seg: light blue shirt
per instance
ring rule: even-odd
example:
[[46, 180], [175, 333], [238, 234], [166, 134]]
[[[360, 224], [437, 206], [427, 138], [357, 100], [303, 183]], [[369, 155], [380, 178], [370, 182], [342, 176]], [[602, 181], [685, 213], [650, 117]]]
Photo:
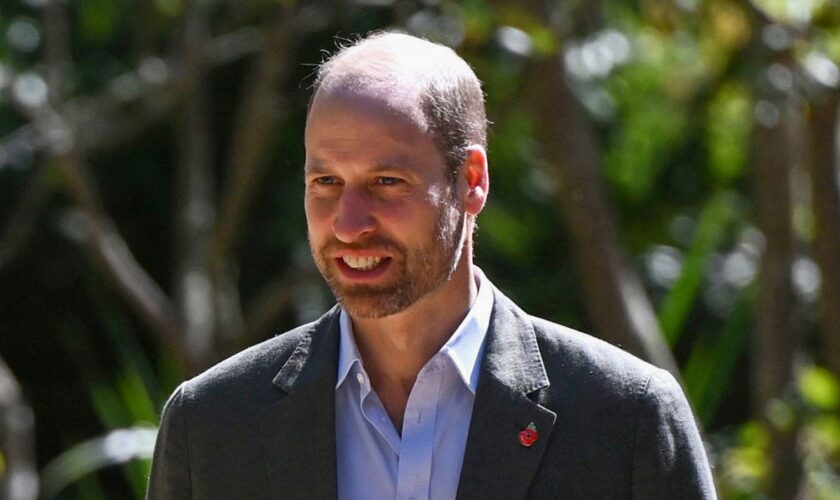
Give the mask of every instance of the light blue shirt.
[[342, 309], [340, 317], [340, 345], [336, 399], [336, 421], [338, 497], [342, 500], [394, 499], [407, 500], [442, 500], [455, 498], [458, 486], [478, 378], [480, 361], [493, 303], [492, 290], [480, 270], [474, 268], [479, 287], [478, 294], [467, 315], [440, 351], [429, 360], [420, 371], [410, 394], [404, 415], [402, 437], [397, 431], [378, 396], [371, 386], [353, 336], [350, 319]]

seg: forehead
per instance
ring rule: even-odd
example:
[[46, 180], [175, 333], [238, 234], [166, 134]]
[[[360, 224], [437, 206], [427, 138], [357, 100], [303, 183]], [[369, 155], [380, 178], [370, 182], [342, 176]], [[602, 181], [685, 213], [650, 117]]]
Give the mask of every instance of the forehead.
[[320, 163], [391, 163], [394, 158], [421, 157], [425, 164], [430, 160], [441, 161], [438, 151], [422, 117], [418, 117], [415, 109], [409, 105], [405, 105], [400, 96], [389, 95], [385, 96], [375, 93], [333, 89], [328, 91], [319, 90], [314, 97], [308, 116], [305, 137], [307, 168], [312, 168]]
[[411, 75], [393, 68], [382, 68], [377, 72], [370, 69], [373, 64], [369, 61], [366, 65], [366, 72], [334, 72], [322, 82], [313, 97], [310, 113], [318, 101], [329, 101], [333, 103], [347, 103], [374, 110], [386, 109], [393, 113], [404, 114], [413, 120], [422, 128], [426, 127], [426, 120], [421, 108], [422, 90], [425, 86], [423, 79], [418, 75]]
[[376, 136], [369, 136], [368, 139], [374, 140], [383, 133], [390, 138], [416, 139], [418, 135], [427, 135], [428, 128], [422, 115], [409, 97], [398, 92], [386, 93], [361, 89], [338, 88], [329, 90], [319, 90], [314, 97], [307, 117], [306, 128], [306, 138], [307, 146], [314, 140], [321, 140], [346, 136], [360, 136], [364, 129], [379, 128], [381, 132]]

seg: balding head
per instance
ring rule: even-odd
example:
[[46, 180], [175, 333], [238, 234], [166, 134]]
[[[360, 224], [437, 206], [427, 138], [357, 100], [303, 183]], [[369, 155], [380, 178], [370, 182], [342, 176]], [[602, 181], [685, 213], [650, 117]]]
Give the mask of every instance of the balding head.
[[337, 94], [350, 93], [379, 101], [409, 117], [422, 129], [430, 132], [445, 161], [450, 178], [454, 181], [459, 168], [466, 159], [470, 145], [486, 146], [486, 118], [480, 81], [468, 65], [450, 48], [408, 35], [393, 33], [378, 33], [365, 38], [353, 45], [343, 48], [319, 67], [313, 98], [322, 93]]

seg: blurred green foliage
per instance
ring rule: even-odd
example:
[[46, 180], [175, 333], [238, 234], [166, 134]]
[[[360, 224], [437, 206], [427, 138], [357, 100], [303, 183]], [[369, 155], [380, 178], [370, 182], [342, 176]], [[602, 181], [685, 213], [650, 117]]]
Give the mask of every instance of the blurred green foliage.
[[743, 424], [733, 436], [728, 437], [720, 456], [720, 469], [717, 475], [719, 492], [723, 498], [742, 499], [762, 498], [757, 492], [761, 491], [769, 478], [770, 426], [774, 425], [778, 428], [795, 425], [800, 428], [802, 453], [804, 458], [804, 479], [802, 489], [804, 498], [826, 500], [837, 498], [840, 481], [837, 466], [837, 460], [840, 453], [840, 416], [836, 413], [840, 402], [840, 389], [837, 378], [826, 370], [814, 365], [809, 365], [802, 368], [796, 382], [797, 389], [788, 401], [775, 401], [769, 411], [775, 414], [770, 420], [770, 424], [753, 421]]

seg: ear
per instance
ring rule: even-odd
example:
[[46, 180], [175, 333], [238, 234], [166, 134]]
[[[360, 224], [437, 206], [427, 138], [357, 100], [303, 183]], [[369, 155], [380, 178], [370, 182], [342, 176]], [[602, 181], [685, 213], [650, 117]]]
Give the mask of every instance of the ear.
[[487, 154], [483, 146], [479, 145], [472, 145], [468, 147], [468, 153], [464, 164], [463, 173], [467, 186], [467, 191], [465, 199], [465, 208], [467, 213], [473, 215], [478, 215], [483, 208], [486, 201], [489, 190], [489, 179]]

